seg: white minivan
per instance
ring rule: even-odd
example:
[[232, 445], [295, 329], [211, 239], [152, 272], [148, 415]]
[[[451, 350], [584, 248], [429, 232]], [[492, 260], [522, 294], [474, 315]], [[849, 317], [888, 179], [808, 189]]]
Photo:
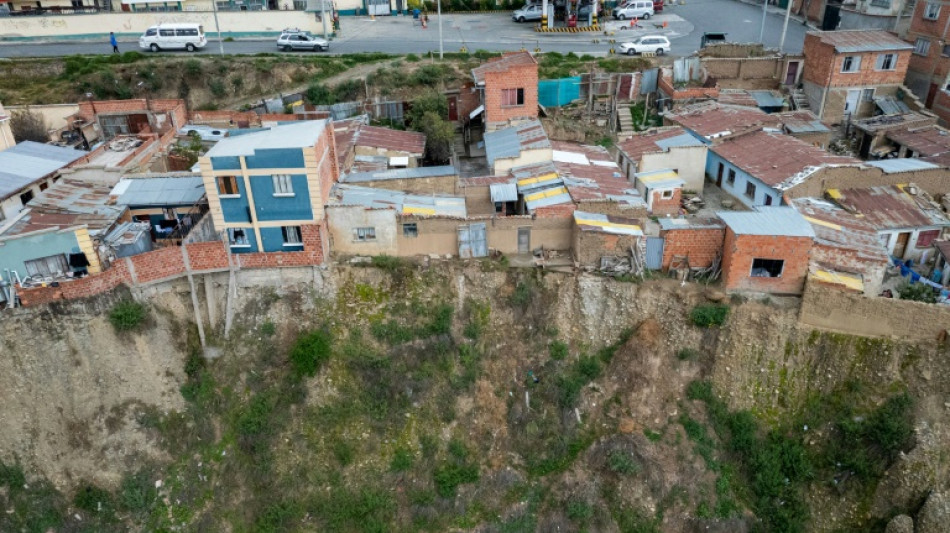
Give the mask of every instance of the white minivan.
[[191, 52], [203, 48], [208, 44], [202, 25], [194, 23], [178, 23], [176, 24], [162, 24], [148, 28], [140, 38], [139, 43], [140, 48], [157, 52], [164, 49], [183, 49]]
[[613, 17], [620, 20], [631, 19], [648, 19], [654, 15], [654, 5], [652, 0], [633, 0], [615, 8], [612, 13]]

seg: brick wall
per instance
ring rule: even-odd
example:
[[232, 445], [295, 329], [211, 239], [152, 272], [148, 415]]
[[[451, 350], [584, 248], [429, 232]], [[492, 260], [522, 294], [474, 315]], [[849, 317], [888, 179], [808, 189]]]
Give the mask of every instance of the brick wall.
[[950, 122], [950, 94], [941, 90], [937, 90], [934, 97], [931, 107], [932, 112], [937, 115], [942, 125], [947, 126]]
[[718, 80], [736, 79], [740, 80], [761, 79], [778, 79], [783, 73], [785, 62], [785, 57], [770, 57], [750, 58], [744, 57], [720, 58], [703, 58], [702, 63], [708, 74]]
[[798, 319], [804, 325], [843, 332], [848, 334], [873, 337], [883, 337], [894, 336], [911, 340], [933, 341], [950, 326], [950, 307], [911, 301], [905, 301], [886, 298], [869, 298], [862, 295], [837, 290], [831, 285], [809, 281], [806, 286]]
[[470, 113], [476, 109], [480, 104], [480, 96], [478, 91], [473, 82], [467, 82], [459, 88], [458, 99], [458, 104], [457, 111], [460, 120], [464, 122], [469, 120]]
[[[485, 76], [485, 119], [487, 124], [492, 125], [500, 124], [513, 119], [536, 119], [538, 112], [538, 68], [536, 64], [528, 64], [524, 65], [514, 65], [503, 72], [487, 72]], [[520, 106], [502, 106], [502, 91], [506, 89], [517, 89], [524, 88], [524, 104]]]
[[[808, 269], [809, 255], [813, 242], [811, 237], [761, 236], [757, 235], [737, 235], [727, 227], [723, 250], [722, 275], [724, 287], [728, 290], [745, 290], [779, 294], [801, 294]], [[785, 260], [784, 267], [780, 277], [750, 277], [753, 258]]]
[[786, 198], [791, 199], [807, 197], [822, 197], [827, 189], [841, 189], [914, 183], [933, 196], [938, 197], [950, 192], [950, 175], [945, 169], [939, 168], [887, 174], [877, 167], [843, 166], [823, 168], [817, 171], [805, 181], [787, 190], [784, 194]]
[[924, 18], [927, 2], [921, 1], [916, 3], [909, 30], [905, 38], [909, 43], [914, 44], [919, 37], [930, 41], [930, 46], [927, 55], [912, 55], [909, 64], [909, 70], [927, 79], [928, 85], [932, 80], [939, 84], [945, 79], [950, 71], [950, 60], [942, 54], [944, 35], [950, 15], [950, 8], [943, 6], [940, 10], [936, 20], [929, 20]]
[[644, 218], [648, 216], [648, 212], [645, 205], [639, 206], [632, 206], [611, 200], [582, 200], [576, 203], [576, 210], [586, 212], [618, 216], [628, 218]]
[[653, 191], [652, 214], [656, 216], [679, 215], [681, 204], [682, 189], [677, 188], [673, 192], [672, 198], [663, 199], [661, 191]]
[[129, 99], [125, 100], [87, 101], [79, 102], [79, 110], [77, 114], [88, 121], [93, 121], [95, 114], [140, 113], [147, 113], [149, 109], [153, 113], [166, 113], [171, 115], [175, 127], [179, 128], [187, 123], [187, 112], [184, 100], [176, 99]]
[[883, 259], [876, 261], [860, 255], [856, 249], [815, 242], [811, 252], [811, 259], [814, 264], [821, 266], [829, 266], [838, 270], [862, 275], [865, 288], [864, 294], [868, 296], [878, 296], [882, 289], [883, 279], [888, 263]]
[[[833, 45], [821, 43], [818, 34], [808, 33], [805, 38], [804, 47], [805, 62], [803, 74], [803, 79], [827, 87], [857, 87], [881, 85], [899, 85], [903, 83], [912, 55], [910, 50], [855, 53], [835, 53]], [[894, 70], [875, 70], [877, 58], [882, 53], [892, 53], [898, 56]], [[845, 73], [841, 71], [845, 56], [861, 56], [859, 71]]]
[[354, 185], [412, 193], [417, 194], [432, 194], [436, 193], [449, 194], [457, 194], [457, 176], [453, 175], [446, 176], [440, 176], [420, 178], [390, 179], [383, 179], [375, 181], [354, 183]]
[[718, 255], [722, 253], [725, 230], [724, 228], [684, 228], [686, 229], [665, 230], [660, 232], [660, 237], [664, 237], [664, 245], [662, 261], [662, 271], [668, 270], [673, 256], [688, 256], [689, 264], [694, 267], [707, 267], [712, 265]]
[[251, 111], [215, 110], [213, 111], [193, 111], [188, 114], [188, 118], [191, 123], [210, 125], [220, 127], [226, 127], [230, 126], [237, 127], [238, 124], [245, 123], [250, 127], [258, 127], [261, 123], [260, 115]]
[[575, 224], [574, 231], [574, 240], [573, 251], [575, 260], [582, 266], [599, 267], [601, 257], [610, 256], [629, 257], [631, 249], [637, 247], [638, 236], [610, 234], [598, 231], [581, 231]]
[[[169, 247], [117, 260], [109, 270], [74, 281], [61, 283], [59, 287], [19, 288], [20, 301], [25, 307], [39, 305], [56, 300], [84, 298], [106, 292], [120, 285], [135, 286], [177, 278], [186, 275], [186, 255], [192, 271], [198, 273], [229, 269], [228, 251], [222, 241], [188, 243], [183, 247]], [[327, 249], [325, 224], [301, 226], [301, 234], [304, 245], [304, 251], [267, 253], [233, 254], [235, 265], [239, 268], [262, 268], [319, 265], [323, 263]]]
[[710, 88], [699, 87], [681, 88], [674, 88], [672, 82], [672, 78], [661, 75], [658, 80], [658, 90], [674, 100], [705, 99], [718, 99], [720, 90], [716, 87]]

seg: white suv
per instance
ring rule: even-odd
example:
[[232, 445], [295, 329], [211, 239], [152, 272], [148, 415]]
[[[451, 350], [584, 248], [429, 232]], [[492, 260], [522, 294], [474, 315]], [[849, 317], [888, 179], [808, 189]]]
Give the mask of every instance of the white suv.
[[640, 54], [646, 52], [653, 52], [657, 55], [662, 55], [670, 50], [671, 46], [670, 42], [665, 36], [643, 36], [631, 42], [627, 42], [619, 44], [619, 53], [629, 55]]
[[321, 51], [328, 51], [330, 46], [329, 42], [323, 39], [311, 36], [308, 32], [294, 29], [289, 29], [283, 31], [277, 41], [277, 48], [285, 51], [298, 50]]

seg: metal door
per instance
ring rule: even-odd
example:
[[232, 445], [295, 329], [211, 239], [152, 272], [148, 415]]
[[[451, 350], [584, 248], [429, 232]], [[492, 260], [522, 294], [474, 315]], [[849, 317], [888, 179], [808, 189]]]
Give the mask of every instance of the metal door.
[[458, 103], [458, 96], [452, 96], [447, 99], [448, 103], [448, 119], [453, 122], [458, 121], [458, 113], [457, 109]]
[[367, 6], [368, 14], [373, 15], [391, 15], [390, 6], [390, 0], [366, 0]]
[[518, 251], [523, 254], [530, 253], [530, 227], [522, 227], [518, 229]]
[[787, 85], [793, 85], [796, 83], [800, 63], [796, 61], [792, 61], [788, 63], [786, 76], [785, 83]]
[[487, 256], [486, 223], [480, 223], [462, 226], [459, 226], [458, 230], [459, 248], [459, 257], [465, 259]]
[[646, 253], [645, 264], [647, 269], [652, 270], [657, 270], [661, 269], [664, 246], [664, 239], [659, 237], [647, 237], [646, 246]]

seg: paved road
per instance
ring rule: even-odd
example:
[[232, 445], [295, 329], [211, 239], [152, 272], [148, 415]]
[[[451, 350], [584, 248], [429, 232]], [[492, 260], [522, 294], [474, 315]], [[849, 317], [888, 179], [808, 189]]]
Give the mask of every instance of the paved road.
[[[610, 47], [604, 35], [593, 33], [535, 33], [529, 24], [517, 24], [506, 14], [486, 14], [458, 15], [448, 14], [443, 16], [443, 44], [445, 52], [455, 52], [465, 45], [470, 52], [480, 49], [498, 51], [539, 48], [543, 51], [573, 52], [580, 54], [605, 55]], [[688, 0], [686, 5], [669, 6], [663, 14], [641, 23], [641, 29], [618, 31], [613, 38], [624, 40], [645, 34], [666, 34], [673, 41], [672, 55], [688, 55], [698, 48], [701, 34], [706, 31], [727, 31], [732, 42], [758, 42], [762, 8], [733, 0]], [[378, 17], [375, 21], [360, 17], [342, 18], [342, 34], [331, 43], [331, 53], [384, 52], [399, 54], [439, 51], [437, 16], [432, 16], [427, 30], [413, 25], [410, 17]], [[0, 44], [0, 57], [50, 57], [77, 54], [109, 54], [111, 50], [107, 43], [76, 42], [72, 43], [30, 43]], [[263, 40], [244, 40], [223, 43], [225, 54], [249, 54], [277, 51], [273, 39]], [[779, 11], [771, 11], [766, 22], [765, 45], [777, 48], [784, 18]], [[800, 53], [806, 28], [793, 19], [789, 25], [784, 51]], [[202, 53], [215, 54], [219, 52], [219, 43], [214, 39]], [[120, 42], [120, 49], [137, 49], [137, 42]], [[667, 29], [653, 27], [668, 20]], [[184, 54], [180, 52], [160, 52], [164, 54]], [[612, 28], [619, 23], [607, 23]]]

